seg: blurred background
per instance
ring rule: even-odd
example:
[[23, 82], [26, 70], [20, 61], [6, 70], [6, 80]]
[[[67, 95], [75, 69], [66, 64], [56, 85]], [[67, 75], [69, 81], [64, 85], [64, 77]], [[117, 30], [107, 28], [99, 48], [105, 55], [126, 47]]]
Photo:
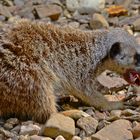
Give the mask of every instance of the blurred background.
[[134, 34], [134, 36], [139, 36], [140, 26], [140, 0], [0, 0], [0, 25], [1, 25], [5, 23], [9, 23], [21, 18], [27, 18], [33, 20], [37, 20], [45, 22], [54, 22], [52, 23], [63, 25], [61, 26], [68, 25], [72, 26], [75, 28], [79, 28], [84, 30], [99, 29], [103, 28], [122, 27], [126, 29], [132, 34]]

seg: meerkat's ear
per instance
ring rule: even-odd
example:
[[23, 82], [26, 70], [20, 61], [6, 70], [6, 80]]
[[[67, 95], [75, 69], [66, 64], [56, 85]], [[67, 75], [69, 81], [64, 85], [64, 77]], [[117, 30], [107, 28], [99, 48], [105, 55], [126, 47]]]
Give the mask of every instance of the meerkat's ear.
[[121, 44], [118, 42], [117, 42], [113, 44], [110, 50], [109, 54], [111, 58], [113, 58], [120, 54], [121, 50]]
[[136, 66], [140, 66], [140, 54], [138, 53], [136, 53], [135, 56], [135, 64]]

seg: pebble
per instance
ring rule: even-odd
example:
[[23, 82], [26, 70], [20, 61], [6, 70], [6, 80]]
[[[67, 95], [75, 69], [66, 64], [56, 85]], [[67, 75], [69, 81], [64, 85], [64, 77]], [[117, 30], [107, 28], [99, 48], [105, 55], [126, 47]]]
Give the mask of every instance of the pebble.
[[79, 6], [78, 0], [66, 0], [66, 5], [68, 10], [73, 12], [77, 10]]
[[140, 113], [139, 113], [136, 111], [130, 109], [126, 109], [122, 111], [122, 115], [128, 116], [140, 114]]
[[92, 117], [90, 116], [88, 117], [84, 117], [80, 118], [77, 122], [77, 126], [84, 130], [85, 131], [87, 136], [91, 135], [91, 134], [95, 133], [96, 129], [98, 125], [98, 121]]
[[89, 23], [89, 22], [91, 18], [89, 15], [82, 15], [77, 11], [73, 13], [73, 16], [74, 20], [75, 20], [82, 24], [86, 24]]
[[0, 15], [2, 15], [6, 17], [7, 18], [12, 17], [12, 15], [7, 7], [0, 4]]
[[109, 25], [114, 27], [119, 26], [119, 18], [117, 17], [109, 17], [107, 21], [108, 21]]
[[0, 134], [2, 134], [6, 137], [11, 138], [15, 137], [15, 134], [6, 130], [5, 129], [1, 127], [0, 130]]
[[14, 0], [14, 4], [17, 6], [21, 6], [20, 7], [24, 5], [24, 0]]
[[82, 139], [85, 140], [94, 140], [90, 138], [92, 137], [86, 137]]
[[55, 138], [59, 135], [62, 135], [65, 139], [70, 140], [71, 140], [71, 139], [75, 134], [75, 125], [74, 120], [69, 117], [63, 115], [58, 113], [53, 113], [55, 114], [52, 114], [50, 118], [46, 123], [42, 129], [41, 131], [44, 136], [49, 136], [47, 137]]
[[94, 113], [93, 109], [90, 108], [85, 111], [88, 115], [93, 116], [95, 115], [95, 111]]
[[33, 124], [29, 124], [27, 125], [23, 125], [22, 124], [21, 129], [19, 133], [21, 135], [36, 135], [34, 134], [38, 135], [41, 128], [38, 126]]
[[105, 16], [100, 15], [102, 14], [95, 13], [95, 15], [94, 13], [90, 21], [90, 26], [92, 29], [96, 29], [109, 28], [109, 25], [107, 21], [104, 17]]
[[75, 136], [71, 139], [74, 140], [82, 140], [79, 136]]
[[[27, 7], [23, 6], [23, 7], [19, 12], [18, 10], [18, 15], [23, 18], [26, 18], [31, 20], [35, 19], [33, 12], [32, 14], [33, 8], [33, 6], [25, 6]], [[17, 11], [16, 10], [16, 12], [17, 12]]]
[[72, 18], [72, 16], [70, 12], [66, 9], [63, 11], [64, 16], [67, 18]]
[[108, 125], [99, 131], [97, 133], [92, 135], [92, 140], [96, 140], [94, 139], [101, 140], [124, 140], [133, 139], [132, 133], [129, 131], [133, 128], [131, 128], [131, 124], [130, 122], [126, 120], [120, 119], [121, 120], [117, 120], [113, 122], [109, 125]]
[[70, 22], [69, 25], [70, 26], [74, 28], [79, 28], [80, 25], [79, 22]]
[[0, 136], [0, 140], [4, 140], [4, 137], [1, 133]]
[[80, 27], [81, 30], [85, 30], [89, 29], [89, 28], [88, 24], [81, 24]]
[[105, 121], [107, 120], [103, 120], [99, 122], [98, 125], [97, 130], [99, 131], [100, 130], [111, 123], [112, 122]]
[[80, 131], [80, 128], [76, 127], [75, 130], [75, 135], [79, 135]]
[[[104, 95], [105, 98], [109, 101], [120, 101], [122, 96], [118, 95]], [[124, 96], [123, 95], [123, 97], [124, 97]]]
[[20, 121], [16, 118], [11, 118], [7, 120], [6, 123], [8, 123], [14, 126], [18, 124], [19, 122]]
[[79, 134], [80, 138], [84, 139], [82, 138], [86, 137], [87, 134], [86, 133], [84, 130], [81, 130]]
[[108, 5], [112, 5], [114, 2], [114, 0], [106, 0], [106, 4]]
[[104, 9], [105, 5], [105, 0], [85, 0], [87, 1], [83, 0], [79, 0], [80, 2], [79, 1], [79, 6], [78, 11], [81, 13], [85, 13], [83, 14], [88, 13], [99, 12]]
[[0, 15], [0, 21], [5, 21], [6, 17], [2, 15]]
[[112, 122], [120, 119], [120, 117], [116, 116], [111, 116], [107, 118], [107, 121]]
[[121, 114], [122, 114], [122, 110], [113, 110], [109, 113], [113, 116], [117, 116], [116, 117], [120, 118]]
[[115, 4], [122, 5], [126, 8], [129, 8], [131, 5], [133, 1], [134, 0], [116, 0], [115, 2], [117, 3]]
[[61, 112], [63, 115], [68, 116], [76, 120], [80, 119], [82, 117], [87, 117], [91, 115], [89, 115], [83, 111], [81, 110], [69, 110]]
[[48, 137], [44, 137], [36, 135], [32, 135], [31, 137], [30, 135], [30, 140], [54, 140]]
[[13, 6], [13, 4], [11, 0], [1, 0], [5, 6]]
[[133, 35], [133, 32], [131, 26], [125, 25], [127, 26], [122, 27], [127, 31], [129, 32], [127, 33], [131, 33], [129, 34]]
[[62, 12], [62, 8], [60, 6], [56, 5], [50, 5], [52, 4], [48, 5], [39, 5], [35, 7], [35, 9], [37, 16], [41, 19], [42, 18], [49, 17], [53, 20], [57, 20], [61, 14]]
[[135, 125], [132, 129], [131, 131], [133, 135], [134, 138], [136, 138], [140, 137], [140, 123], [136, 122], [138, 123], [135, 123]]
[[[136, 40], [140, 46], [140, 34], [138, 33], [138, 35], [136, 35], [135, 39], [136, 38]], [[137, 33], [136, 33], [137, 34]]]
[[135, 32], [136, 31], [140, 31], [140, 18], [136, 19], [132, 24]]
[[94, 115], [94, 119], [95, 117], [98, 121], [103, 120], [107, 118], [107, 115], [104, 113], [100, 112], [97, 110], [96, 110]]
[[20, 135], [19, 138], [19, 140], [30, 140], [30, 138], [27, 134], [26, 136]]
[[92, 13], [96, 11], [98, 11], [98, 12], [104, 8], [105, 4], [105, 0], [85, 0], [87, 1], [81, 0], [66, 0], [66, 5], [68, 10], [73, 11], [77, 10], [81, 13]]
[[56, 137], [55, 140], [67, 140], [62, 136], [60, 135]]
[[5, 123], [3, 127], [7, 130], [11, 130], [13, 127], [13, 125], [9, 123]]
[[17, 135], [20, 131], [21, 127], [21, 125], [18, 125], [12, 129], [11, 132], [17, 133]]

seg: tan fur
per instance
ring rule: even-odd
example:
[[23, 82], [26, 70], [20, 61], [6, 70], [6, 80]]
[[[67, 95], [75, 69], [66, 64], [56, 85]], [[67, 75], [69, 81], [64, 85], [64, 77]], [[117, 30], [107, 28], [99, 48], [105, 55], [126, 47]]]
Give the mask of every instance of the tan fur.
[[127, 69], [132, 68], [134, 67], [132, 66], [124, 66], [117, 64], [114, 60], [110, 58], [105, 58], [107, 59], [103, 60], [103, 62], [96, 67], [95, 73], [95, 77], [99, 75], [107, 69], [115, 72], [121, 75], [123, 75], [126, 71]]
[[[94, 80], [95, 76], [94, 73], [98, 64], [102, 62], [101, 61], [108, 53], [110, 49], [109, 45], [107, 46], [106, 42], [108, 38], [108, 31], [84, 31], [76, 30], [68, 27], [64, 28], [57, 27], [51, 24], [37, 23], [32, 22], [24, 20], [15, 24], [1, 35], [0, 44], [0, 108], [1, 116], [6, 117], [10, 116], [14, 116], [27, 119], [28, 118], [41, 122], [45, 122], [52, 113], [56, 112], [56, 99], [59, 95], [64, 94], [71, 94], [77, 97], [87, 104], [95, 106], [96, 108], [109, 110], [112, 109], [121, 108], [123, 104], [119, 103], [108, 103], [98, 91], [94, 91]], [[114, 42], [120, 41], [116, 39]]]

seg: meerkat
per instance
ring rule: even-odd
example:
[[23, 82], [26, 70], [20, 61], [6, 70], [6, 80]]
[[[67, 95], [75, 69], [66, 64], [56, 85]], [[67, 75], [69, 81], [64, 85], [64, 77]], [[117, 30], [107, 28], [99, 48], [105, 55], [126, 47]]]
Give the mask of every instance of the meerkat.
[[58, 27], [52, 24], [32, 22], [28, 20], [21, 20], [16, 23], [1, 33], [0, 38], [0, 115], [3, 117], [8, 117], [13, 116], [21, 118], [29, 118], [38, 122], [45, 122], [53, 112], [57, 112], [56, 105], [57, 107], [56, 101], [60, 94], [70, 94], [76, 97], [88, 105], [93, 106], [98, 109], [109, 110], [123, 108], [123, 104], [120, 102], [108, 102], [99, 91], [94, 90], [95, 77], [102, 71], [108, 68], [121, 71], [122, 72], [129, 67], [134, 67], [136, 63], [134, 57], [138, 54], [137, 49], [138, 46], [133, 36], [122, 29], [117, 28], [109, 30], [83, 31], [69, 27]]

